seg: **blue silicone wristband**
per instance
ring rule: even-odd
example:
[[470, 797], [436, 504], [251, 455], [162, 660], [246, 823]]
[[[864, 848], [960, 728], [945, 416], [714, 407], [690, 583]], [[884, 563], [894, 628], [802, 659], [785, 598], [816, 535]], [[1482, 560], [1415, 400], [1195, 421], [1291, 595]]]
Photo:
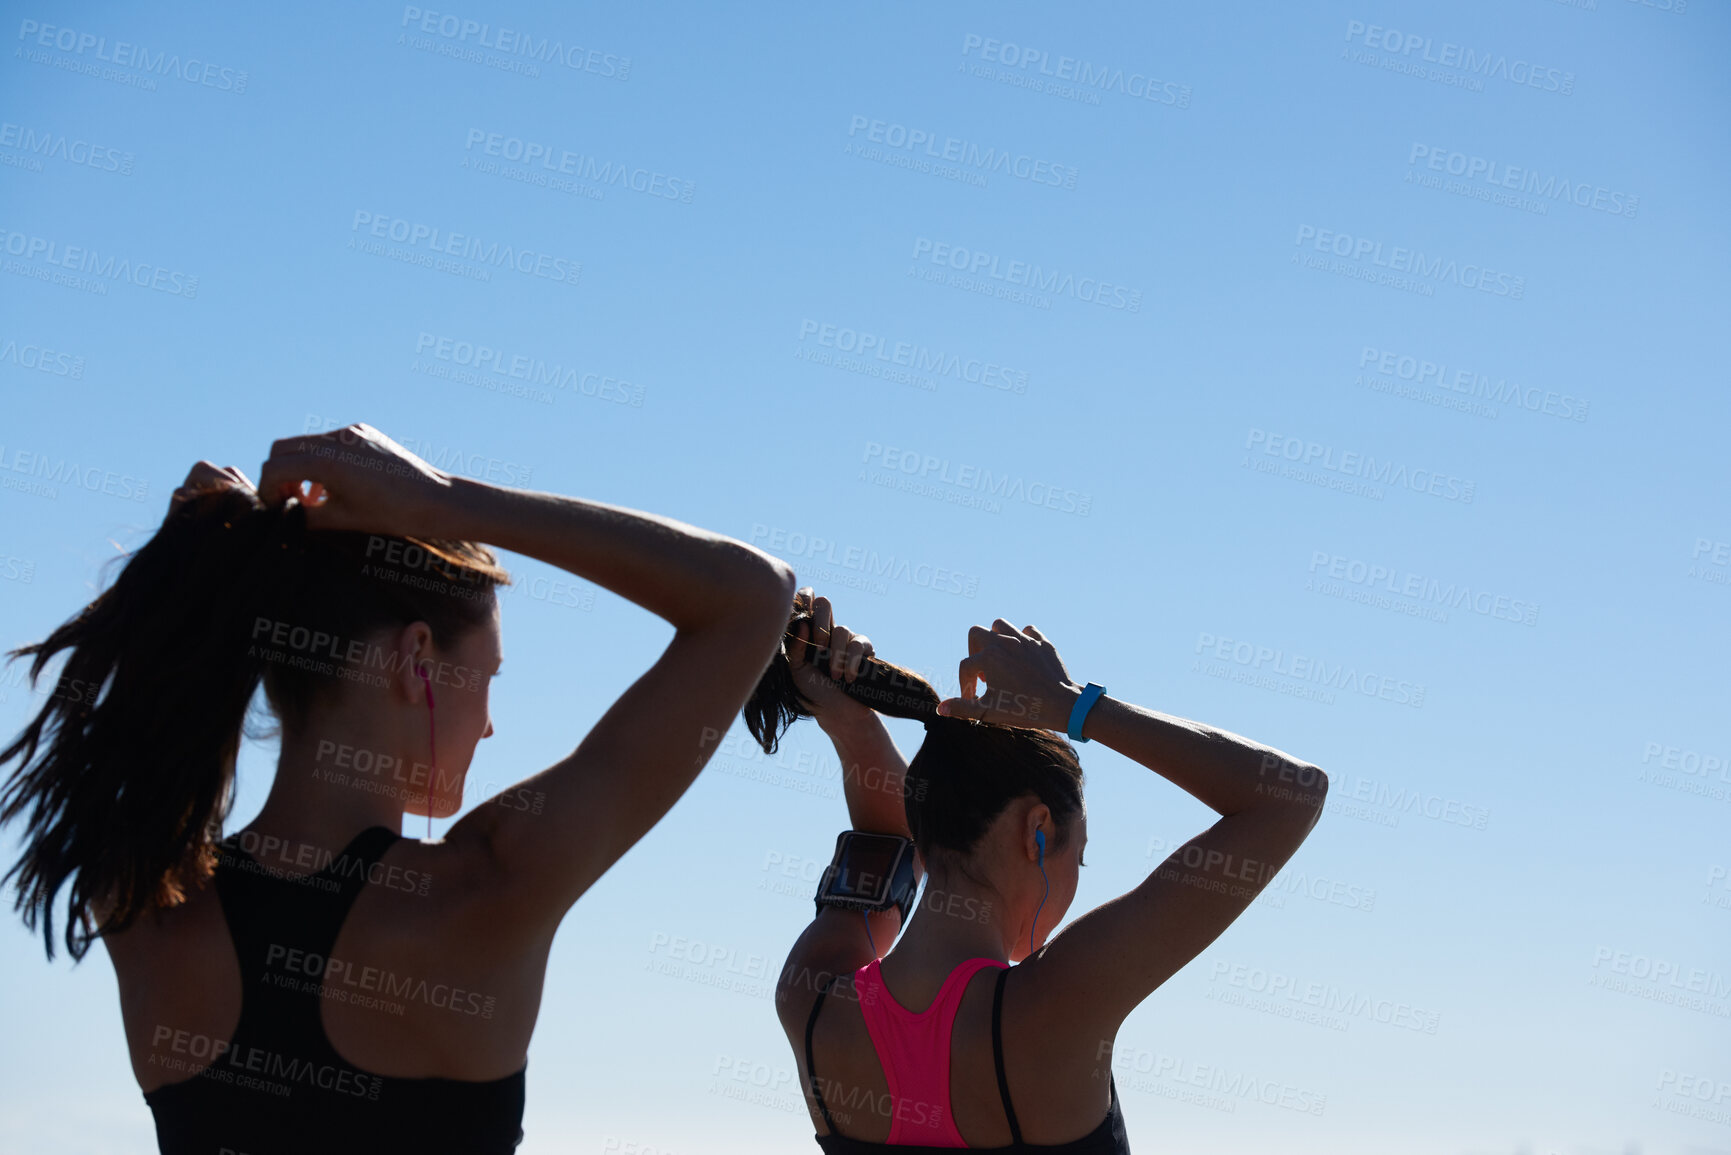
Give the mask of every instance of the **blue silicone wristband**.
[[1104, 686], [1090, 682], [1085, 687], [1072, 709], [1067, 730], [1068, 737], [1074, 741], [1089, 741], [1081, 732], [1087, 714], [1099, 698], [1107, 692]]

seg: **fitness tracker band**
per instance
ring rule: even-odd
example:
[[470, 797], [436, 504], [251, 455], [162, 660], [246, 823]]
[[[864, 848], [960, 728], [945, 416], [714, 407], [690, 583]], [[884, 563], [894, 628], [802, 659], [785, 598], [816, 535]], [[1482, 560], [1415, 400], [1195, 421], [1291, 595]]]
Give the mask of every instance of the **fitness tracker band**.
[[834, 857], [820, 879], [815, 899], [818, 912], [825, 906], [858, 911], [883, 911], [895, 906], [906, 923], [917, 886], [914, 875], [914, 847], [911, 840], [899, 836], [848, 830], [838, 835]]
[[1071, 740], [1085, 742], [1091, 740], [1083, 736], [1082, 729], [1087, 715], [1098, 699], [1106, 693], [1106, 688], [1098, 684], [1090, 682], [1085, 687], [1073, 707], [1068, 721], [1067, 734]]

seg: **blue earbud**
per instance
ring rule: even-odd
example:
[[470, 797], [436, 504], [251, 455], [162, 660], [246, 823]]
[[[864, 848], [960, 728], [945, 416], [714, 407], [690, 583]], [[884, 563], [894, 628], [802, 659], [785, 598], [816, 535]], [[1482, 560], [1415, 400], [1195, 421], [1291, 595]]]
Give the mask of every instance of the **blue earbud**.
[[1030, 927], [1030, 942], [1028, 954], [1032, 955], [1035, 929], [1040, 911], [1049, 892], [1049, 879], [1044, 871], [1043, 862], [1045, 839], [1043, 831], [1038, 829], [1034, 832], [1037, 849], [1037, 860], [1042, 876], [1044, 887], [1040, 903], [1036, 909], [1034, 920]]

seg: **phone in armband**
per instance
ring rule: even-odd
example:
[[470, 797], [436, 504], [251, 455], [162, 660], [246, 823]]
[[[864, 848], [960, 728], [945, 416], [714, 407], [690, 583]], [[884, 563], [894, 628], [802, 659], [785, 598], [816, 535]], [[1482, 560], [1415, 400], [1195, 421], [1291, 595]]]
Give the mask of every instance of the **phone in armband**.
[[899, 908], [904, 924], [911, 908], [916, 888], [914, 846], [911, 840], [899, 836], [848, 830], [838, 835], [834, 857], [821, 876], [815, 899], [819, 913], [824, 906], [861, 911], [883, 911], [893, 906]]

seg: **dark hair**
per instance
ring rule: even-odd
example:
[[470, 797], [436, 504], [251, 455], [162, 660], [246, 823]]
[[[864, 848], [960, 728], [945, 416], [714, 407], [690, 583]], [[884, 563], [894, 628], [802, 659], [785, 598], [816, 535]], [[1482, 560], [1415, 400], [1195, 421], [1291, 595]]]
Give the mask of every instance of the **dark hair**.
[[384, 649], [367, 641], [383, 629], [425, 620], [438, 641], [451, 641], [492, 614], [495, 586], [509, 580], [488, 549], [471, 543], [430, 541], [344, 531], [309, 531], [300, 501], [267, 508], [248, 490], [205, 484], [177, 504], [151, 539], [130, 555], [112, 584], [44, 641], [12, 651], [11, 659], [29, 656], [32, 687], [57, 653], [70, 651], [46, 705], [0, 756], [0, 764], [19, 762], [0, 795], [0, 825], [27, 815], [22, 854], [3, 879], [16, 885], [15, 906], [33, 931], [41, 918], [48, 958], [54, 957], [54, 901], [69, 886], [64, 944], [76, 960], [100, 934], [124, 929], [149, 908], [175, 905], [210, 874], [232, 797], [235, 764], [250, 703], [262, 680], [269, 705], [286, 724], [301, 721], [315, 701], [366, 675]]
[[[835, 683], [850, 697], [886, 715], [924, 721], [927, 735], [909, 765], [903, 803], [914, 844], [929, 864], [934, 849], [969, 854], [990, 825], [1014, 799], [1032, 794], [1049, 807], [1058, 825], [1057, 845], [1067, 840], [1072, 819], [1083, 810], [1083, 772], [1072, 745], [1050, 731], [993, 725], [937, 714], [940, 695], [925, 679], [905, 668], [870, 657], [854, 682]], [[785, 730], [798, 718], [812, 716], [809, 700], [797, 689], [785, 647], [800, 644], [791, 634], [793, 626], [811, 616], [808, 604], [797, 601], [783, 648], [774, 655], [743, 710], [748, 731], [768, 753], [774, 753]], [[807, 643], [809, 660], [826, 664], [829, 650]]]

